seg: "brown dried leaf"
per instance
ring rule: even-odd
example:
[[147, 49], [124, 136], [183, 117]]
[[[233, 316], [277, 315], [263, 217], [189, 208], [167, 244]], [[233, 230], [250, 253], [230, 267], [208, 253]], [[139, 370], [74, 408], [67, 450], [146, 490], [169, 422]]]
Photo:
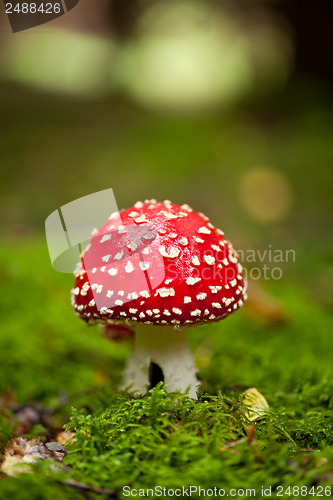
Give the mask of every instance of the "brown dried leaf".
[[56, 438], [55, 438], [57, 442], [62, 443], [60, 444], [65, 445], [69, 440], [75, 436], [75, 432], [68, 430], [67, 431], [63, 431], [57, 434]]
[[20, 464], [31, 464], [38, 460], [50, 459], [56, 462], [61, 462], [66, 453], [63, 447], [60, 443], [46, 443], [46, 445], [41, 442], [39, 438], [29, 438], [17, 437], [9, 442], [6, 448], [3, 461], [1, 465], [1, 471], [6, 474], [12, 476], [22, 472], [31, 472], [30, 467], [19, 467]]

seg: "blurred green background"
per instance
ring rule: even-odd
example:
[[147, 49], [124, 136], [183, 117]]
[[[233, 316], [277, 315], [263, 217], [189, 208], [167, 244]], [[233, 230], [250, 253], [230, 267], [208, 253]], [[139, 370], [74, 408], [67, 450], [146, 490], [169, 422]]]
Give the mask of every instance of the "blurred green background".
[[[248, 307], [253, 320], [277, 321], [270, 317], [270, 307], [284, 310], [275, 314], [289, 316], [288, 288], [326, 312], [332, 304], [333, 272], [331, 262], [333, 184], [332, 110], [330, 101], [331, 79], [324, 59], [327, 39], [313, 39], [313, 50], [317, 50], [317, 59], [303, 47], [307, 28], [310, 36], [314, 30], [310, 17], [315, 13], [305, 8], [301, 19], [282, 2], [254, 2], [241, 7], [228, 2], [128, 2], [123, 10], [117, 2], [102, 2], [98, 9], [85, 0], [67, 15], [39, 28], [10, 34], [3, 18], [3, 33], [1, 39], [2, 350], [9, 365], [2, 378], [2, 391], [11, 386], [19, 393], [25, 394], [20, 381], [25, 378], [24, 366], [11, 360], [20, 355], [14, 343], [26, 342], [26, 363], [34, 369], [37, 353], [29, 350], [29, 345], [42, 342], [37, 331], [44, 327], [45, 342], [58, 342], [64, 328], [72, 330], [76, 349], [81, 350], [84, 336], [98, 343], [98, 332], [87, 330], [75, 317], [67, 300], [73, 279], [52, 270], [44, 237], [44, 220], [53, 210], [80, 197], [112, 186], [120, 209], [133, 205], [138, 200], [152, 197], [186, 203], [207, 214], [215, 225], [223, 229], [236, 248], [241, 250], [253, 283], [254, 306], [246, 306], [240, 314], [246, 323]], [[290, 248], [296, 256], [287, 262], [269, 262], [268, 250], [284, 252]], [[317, 30], [325, 26], [325, 10], [317, 14]], [[57, 360], [44, 360], [43, 368], [53, 370]], [[246, 262], [249, 251], [255, 252], [256, 262]], [[16, 369], [17, 384], [11, 384], [11, 370]], [[269, 311], [261, 310], [261, 297]], [[264, 280], [262, 265], [269, 266]], [[274, 298], [281, 294], [280, 303], [274, 304]], [[41, 357], [48, 357], [41, 345]], [[271, 274], [276, 265], [282, 270]], [[58, 369], [67, 371], [65, 362]]]
[[[69, 300], [73, 277], [52, 270], [43, 229], [46, 217], [59, 207], [81, 196], [112, 187], [120, 210], [148, 197], [187, 204], [209, 216], [213, 224], [222, 228], [236, 249], [256, 252], [256, 262], [242, 261], [247, 270], [280, 267], [280, 279], [265, 279], [254, 271], [249, 286], [249, 301], [238, 314], [216, 325], [190, 330], [189, 337], [206, 390], [213, 393], [233, 387], [256, 387], [263, 392], [272, 406], [294, 404], [286, 397], [306, 384], [324, 386], [332, 376], [333, 328], [332, 307], [333, 287], [332, 241], [333, 160], [331, 87], [332, 79], [332, 45], [329, 23], [332, 5], [324, 0], [297, 8], [297, 2], [271, 1], [241, 2], [160, 1], [94, 2], [82, 0], [76, 8], [62, 18], [36, 29], [11, 34], [5, 15], [1, 20], [0, 90], [1, 248], [0, 398], [21, 403], [34, 399], [50, 406], [70, 401], [78, 404], [82, 393], [109, 384], [116, 389], [128, 347], [103, 340], [97, 327], [89, 328], [75, 316]], [[258, 256], [269, 249], [295, 252], [295, 259], [279, 263], [270, 262], [267, 254], [262, 263]], [[328, 402], [315, 401], [319, 414]], [[0, 431], [3, 444], [9, 436]]]

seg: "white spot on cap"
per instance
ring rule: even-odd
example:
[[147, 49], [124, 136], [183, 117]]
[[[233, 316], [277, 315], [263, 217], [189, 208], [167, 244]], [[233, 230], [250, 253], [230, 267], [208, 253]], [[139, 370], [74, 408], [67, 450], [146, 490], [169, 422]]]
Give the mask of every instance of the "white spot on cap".
[[140, 312], [139, 316], [140, 318], [144, 318], [145, 316], [146, 315], [142, 312]]
[[116, 254], [114, 258], [114, 259], [119, 260], [123, 257], [124, 253], [124, 251], [122, 250]]
[[184, 299], [184, 304], [189, 303], [192, 301], [191, 297], [187, 296], [185, 296]]
[[232, 287], [236, 286], [237, 282], [236, 278], [235, 280], [234, 278], [230, 283], [230, 284]]
[[185, 237], [181, 237], [179, 241], [180, 244], [184, 246], [187, 246], [188, 244], [188, 239]]
[[201, 212], [198, 212], [199, 214], [204, 220], [209, 221], [209, 219], [206, 215]]
[[200, 279], [202, 278], [198, 278], [190, 277], [188, 279], [187, 277], [186, 284], [189, 285], [193, 285], [202, 280]]
[[95, 266], [93, 269], [92, 267], [91, 273], [95, 274], [97, 270], [97, 269]]
[[160, 312], [160, 310], [156, 308], [157, 309], [153, 309], [153, 313], [155, 314], [159, 314]]
[[215, 258], [212, 256], [208, 255], [204, 255], [204, 259], [207, 264], [209, 265], [213, 265], [215, 262]]
[[147, 315], [152, 316], [153, 314], [154, 313], [150, 310], [146, 310], [146, 314], [149, 314]]
[[123, 304], [123, 301], [119, 299], [118, 298], [115, 302], [115, 305], [120, 306], [124, 305]]
[[225, 289], [229, 289], [230, 288], [228, 284], [226, 284], [225, 287]]
[[102, 292], [103, 286], [104, 285], [99, 285], [95, 283], [91, 285], [91, 289], [96, 291], [97, 294], [98, 292], [98, 294]]
[[133, 293], [129, 293], [127, 297], [130, 300], [135, 300], [139, 297], [137, 293], [135, 292], [131, 292]]
[[173, 239], [177, 238], [178, 234], [177, 236], [177, 233], [171, 233], [170, 232], [169, 237]]
[[141, 297], [148, 298], [150, 297], [150, 294], [148, 290], [143, 290], [139, 292]]
[[89, 282], [85, 282], [82, 287], [80, 292], [81, 296], [86, 296], [88, 291], [90, 288]]
[[144, 248], [142, 251], [143, 254], [148, 255], [150, 253], [149, 248]]
[[128, 216], [128, 217], [133, 218], [137, 217], [140, 215], [138, 214], [140, 213], [133, 211], [129, 213]]
[[157, 232], [161, 235], [167, 234], [166, 233], [167, 231], [161, 228], [157, 229]]
[[142, 215], [134, 219], [136, 223], [141, 223], [146, 221], [146, 217], [143, 213]]
[[107, 263], [109, 260], [111, 256], [112, 255], [106, 255], [102, 257], [102, 261]]
[[212, 303], [212, 307], [216, 308], [221, 309], [221, 307], [222, 307], [220, 303], [214, 302]]
[[143, 262], [139, 262], [141, 263], [139, 264], [142, 271], [146, 271], [149, 267], [151, 265], [147, 262], [141, 261]]
[[130, 261], [128, 261], [125, 267], [125, 271], [128, 273], [131, 273], [134, 269], [134, 267]]
[[176, 314], [181, 315], [182, 313], [181, 309], [175, 307], [171, 309], [173, 310], [172, 311]]
[[95, 306], [96, 302], [95, 303], [95, 299], [91, 299], [93, 300], [90, 300], [89, 305], [91, 307]]
[[127, 246], [131, 251], [135, 251], [136, 250], [138, 245], [134, 242], [130, 242]]
[[159, 247], [159, 251], [162, 256], [168, 258], [174, 258], [179, 256], [180, 252], [180, 250], [174, 247], [170, 247], [168, 253], [166, 250], [165, 245], [164, 247], [163, 245]]
[[102, 243], [111, 239], [111, 234], [104, 234], [101, 240], [100, 239], [100, 243]]
[[124, 296], [124, 293], [126, 292], [122, 291], [118, 291], [118, 295], [123, 296]]
[[204, 240], [200, 238], [195, 236], [194, 239], [197, 243], [204, 243]]
[[170, 279], [167, 279], [167, 281], [166, 279], [164, 283], [167, 285], [169, 284], [174, 280]]
[[222, 263], [226, 266], [230, 265], [229, 264], [229, 262], [227, 258], [224, 258], [222, 261]]
[[161, 210], [161, 214], [162, 214], [169, 220], [179, 218], [179, 216], [163, 210]]
[[190, 315], [191, 313], [191, 316], [200, 316], [202, 311], [199, 309], [195, 309], [197, 310], [191, 311]]
[[105, 272], [106, 266], [102, 266], [100, 269], [101, 272]]
[[123, 316], [126, 317], [127, 315], [127, 313], [123, 311], [122, 310], [119, 314], [121, 315], [119, 316]]
[[201, 234], [211, 234], [211, 230], [204, 226], [203, 226], [199, 228], [197, 232]]
[[162, 297], [175, 296], [175, 292], [174, 288], [160, 288], [156, 290], [155, 296], [159, 294], [161, 298]]
[[152, 231], [153, 232], [150, 232], [146, 234], [143, 235], [143, 238], [148, 240], [151, 239], [155, 238], [156, 234], [156, 233]]
[[209, 287], [211, 291], [211, 293], [215, 294], [216, 293], [223, 288], [221, 287], [223, 286], [209, 286]]
[[200, 262], [198, 256], [194, 256], [191, 261], [193, 265], [198, 266], [200, 266]]
[[213, 314], [212, 313], [209, 317], [210, 320], [216, 319], [216, 316]]
[[165, 309], [163, 312], [164, 315], [171, 316], [171, 312], [170, 314], [169, 310]]
[[81, 288], [77, 287], [73, 289], [72, 292], [74, 295], [79, 295], [80, 291], [80, 289]]
[[213, 250], [220, 251], [221, 250], [219, 246], [214, 244], [212, 244], [211, 247]]
[[188, 212], [192, 212], [193, 211], [191, 207], [187, 204], [183, 204], [182, 203], [181, 208], [190, 211]]
[[108, 290], [106, 296], [109, 298], [111, 298], [114, 292], [112, 290]]
[[117, 217], [118, 217], [119, 213], [120, 212], [113, 212], [109, 217], [109, 219], [113, 219]]
[[203, 293], [200, 293], [195, 297], [199, 300], [204, 300], [207, 296], [207, 294], [202, 292]]
[[121, 224], [118, 228], [118, 234], [122, 234], [126, 233], [126, 227], [122, 225]]
[[224, 236], [224, 232], [220, 229], [217, 229], [218, 234], [221, 234], [219, 235]]
[[102, 314], [107, 314], [107, 307], [101, 307], [100, 312]]
[[143, 207], [143, 203], [140, 201], [139, 201], [135, 203], [134, 207], [137, 208], [142, 208]]
[[109, 275], [114, 276], [117, 274], [118, 270], [115, 268], [110, 268], [108, 271]]
[[205, 308], [204, 315], [209, 315], [209, 311], [210, 310], [206, 309]]

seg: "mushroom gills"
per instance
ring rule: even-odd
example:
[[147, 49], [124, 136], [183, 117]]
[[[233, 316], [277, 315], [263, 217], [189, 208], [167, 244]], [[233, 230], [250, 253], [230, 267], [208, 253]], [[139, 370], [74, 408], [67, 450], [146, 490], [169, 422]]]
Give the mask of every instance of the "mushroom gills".
[[151, 360], [149, 368], [149, 389], [151, 389], [155, 387], [158, 383], [163, 382], [164, 384], [164, 376], [163, 371], [159, 365], [152, 360]]

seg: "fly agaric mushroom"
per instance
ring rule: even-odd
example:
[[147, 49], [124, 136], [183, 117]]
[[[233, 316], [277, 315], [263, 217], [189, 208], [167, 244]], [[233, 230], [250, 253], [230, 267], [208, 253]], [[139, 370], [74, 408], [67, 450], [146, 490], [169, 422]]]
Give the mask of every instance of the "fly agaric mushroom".
[[133, 207], [111, 215], [110, 220], [92, 234], [89, 244], [81, 255], [81, 260], [74, 273], [76, 278], [72, 296], [72, 302], [78, 316], [88, 323], [123, 324], [132, 329], [135, 324], [134, 349], [128, 360], [125, 378], [126, 385], [132, 384], [135, 391], [143, 393], [160, 381], [164, 381], [170, 391], [180, 390], [194, 395], [198, 382], [193, 358], [184, 334], [185, 327], [221, 320], [241, 307], [246, 297], [246, 282], [242, 274], [242, 267], [237, 261], [237, 255], [221, 230], [215, 228], [203, 214], [195, 212], [187, 205], [177, 205], [167, 201], [147, 200], [143, 203], [138, 201]]

